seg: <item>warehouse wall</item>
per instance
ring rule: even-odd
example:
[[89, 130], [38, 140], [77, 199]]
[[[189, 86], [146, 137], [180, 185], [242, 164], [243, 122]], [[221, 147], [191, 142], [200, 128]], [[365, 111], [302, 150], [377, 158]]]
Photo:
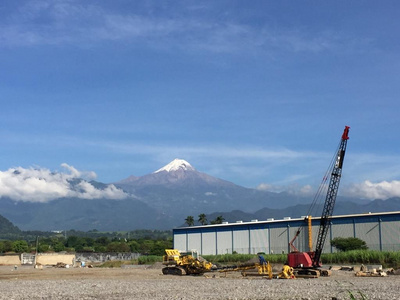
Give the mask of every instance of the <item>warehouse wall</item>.
[[[174, 248], [184, 251], [196, 250], [203, 254], [225, 254], [230, 253], [255, 254], [261, 252], [268, 254], [277, 253], [286, 253], [290, 251], [288, 244], [295, 235], [298, 229], [302, 228], [301, 232], [294, 243], [295, 247], [301, 251], [309, 251], [307, 222], [301, 218], [292, 220], [283, 220], [226, 224], [180, 228], [174, 229]], [[336, 237], [356, 237], [365, 241], [371, 250], [387, 250], [400, 251], [400, 211], [391, 213], [341, 216], [332, 218], [323, 252], [327, 253], [337, 251], [330, 244], [330, 240]], [[314, 250], [319, 228], [319, 218], [315, 218], [312, 225], [312, 241]]]
[[400, 222], [395, 221], [391, 221], [389, 222], [382, 222], [381, 224], [382, 236], [382, 250], [387, 251], [400, 251]]
[[233, 249], [232, 244], [233, 246], [233, 238], [232, 240], [233, 235], [231, 230], [227, 228], [222, 228], [224, 229], [220, 229], [216, 232], [217, 236], [218, 245], [217, 246], [217, 253], [220, 254], [225, 254], [232, 253]]

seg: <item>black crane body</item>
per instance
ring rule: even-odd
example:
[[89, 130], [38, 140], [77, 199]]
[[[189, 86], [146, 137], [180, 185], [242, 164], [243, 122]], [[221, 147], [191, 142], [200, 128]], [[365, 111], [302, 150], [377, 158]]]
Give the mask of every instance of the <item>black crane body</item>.
[[350, 128], [349, 126], [345, 126], [338, 149], [335, 162], [333, 165], [330, 175], [330, 180], [325, 200], [318, 233], [315, 251], [305, 252], [298, 252], [296, 248], [292, 244], [300, 232], [299, 229], [294, 238], [290, 243], [290, 246], [296, 250], [288, 254], [288, 262], [291, 267], [295, 268], [299, 268], [299, 267], [307, 269], [314, 268], [319, 268], [322, 266], [320, 260], [322, 252], [330, 226], [330, 222], [333, 212], [337, 195], [342, 172], [343, 163], [347, 146], [348, 134]]

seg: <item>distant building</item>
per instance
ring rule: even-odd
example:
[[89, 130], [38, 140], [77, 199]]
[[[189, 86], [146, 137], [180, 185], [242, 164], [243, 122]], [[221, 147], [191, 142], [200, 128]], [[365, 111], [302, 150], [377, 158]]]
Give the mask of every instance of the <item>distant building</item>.
[[[301, 251], [309, 251], [308, 225], [304, 217], [294, 219], [287, 217], [282, 220], [269, 219], [265, 221], [253, 220], [249, 222], [238, 221], [234, 223], [226, 223], [215, 225], [184, 227], [173, 229], [174, 248], [183, 251], [196, 250], [203, 255], [227, 254], [235, 252], [245, 254], [255, 254], [261, 252], [268, 254], [290, 252], [289, 243], [298, 229], [302, 228], [301, 233], [293, 244]], [[336, 252], [335, 248], [331, 246], [330, 241], [336, 237], [356, 237], [366, 242], [369, 249], [384, 251], [400, 251], [400, 211], [393, 212], [356, 214], [350, 215], [332, 216], [331, 225], [325, 244], [324, 253]], [[316, 241], [319, 227], [320, 217], [312, 218], [312, 240]]]

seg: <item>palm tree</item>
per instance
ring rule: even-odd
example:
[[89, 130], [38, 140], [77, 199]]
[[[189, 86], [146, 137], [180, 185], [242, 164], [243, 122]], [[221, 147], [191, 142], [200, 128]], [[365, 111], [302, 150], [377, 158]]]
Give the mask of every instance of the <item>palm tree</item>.
[[220, 216], [218, 216], [215, 220], [211, 221], [211, 224], [223, 224], [221, 223], [225, 220], [222, 216], [221, 214]]
[[202, 224], [203, 225], [207, 225], [207, 219], [205, 214], [203, 213], [198, 216], [199, 217], [198, 222]]
[[189, 226], [193, 226], [194, 224], [194, 218], [193, 216], [189, 216], [185, 219], [185, 223]]

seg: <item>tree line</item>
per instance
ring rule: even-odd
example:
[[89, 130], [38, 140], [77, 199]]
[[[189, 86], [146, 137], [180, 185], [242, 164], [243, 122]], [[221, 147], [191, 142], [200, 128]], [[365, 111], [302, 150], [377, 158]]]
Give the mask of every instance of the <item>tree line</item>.
[[[198, 219], [197, 221], [202, 225], [208, 225], [208, 223], [207, 216], [203, 213], [202, 213], [198, 215]], [[223, 224], [221, 223], [225, 220], [222, 215], [218, 216], [213, 220], [209, 222], [211, 223], [209, 224]], [[195, 220], [193, 216], [187, 216], [187, 217], [185, 220], [185, 224], [187, 224], [189, 226], [194, 226], [195, 222]]]
[[93, 231], [80, 235], [70, 235], [66, 237], [64, 233], [54, 234], [50, 236], [38, 236], [34, 239], [4, 240], [0, 241], [0, 253], [35, 253], [64, 252], [130, 252], [139, 253], [145, 255], [163, 255], [165, 249], [173, 248], [172, 231], [158, 231], [154, 232], [150, 230], [145, 231], [116, 233], [107, 233], [103, 235], [97, 231]]

